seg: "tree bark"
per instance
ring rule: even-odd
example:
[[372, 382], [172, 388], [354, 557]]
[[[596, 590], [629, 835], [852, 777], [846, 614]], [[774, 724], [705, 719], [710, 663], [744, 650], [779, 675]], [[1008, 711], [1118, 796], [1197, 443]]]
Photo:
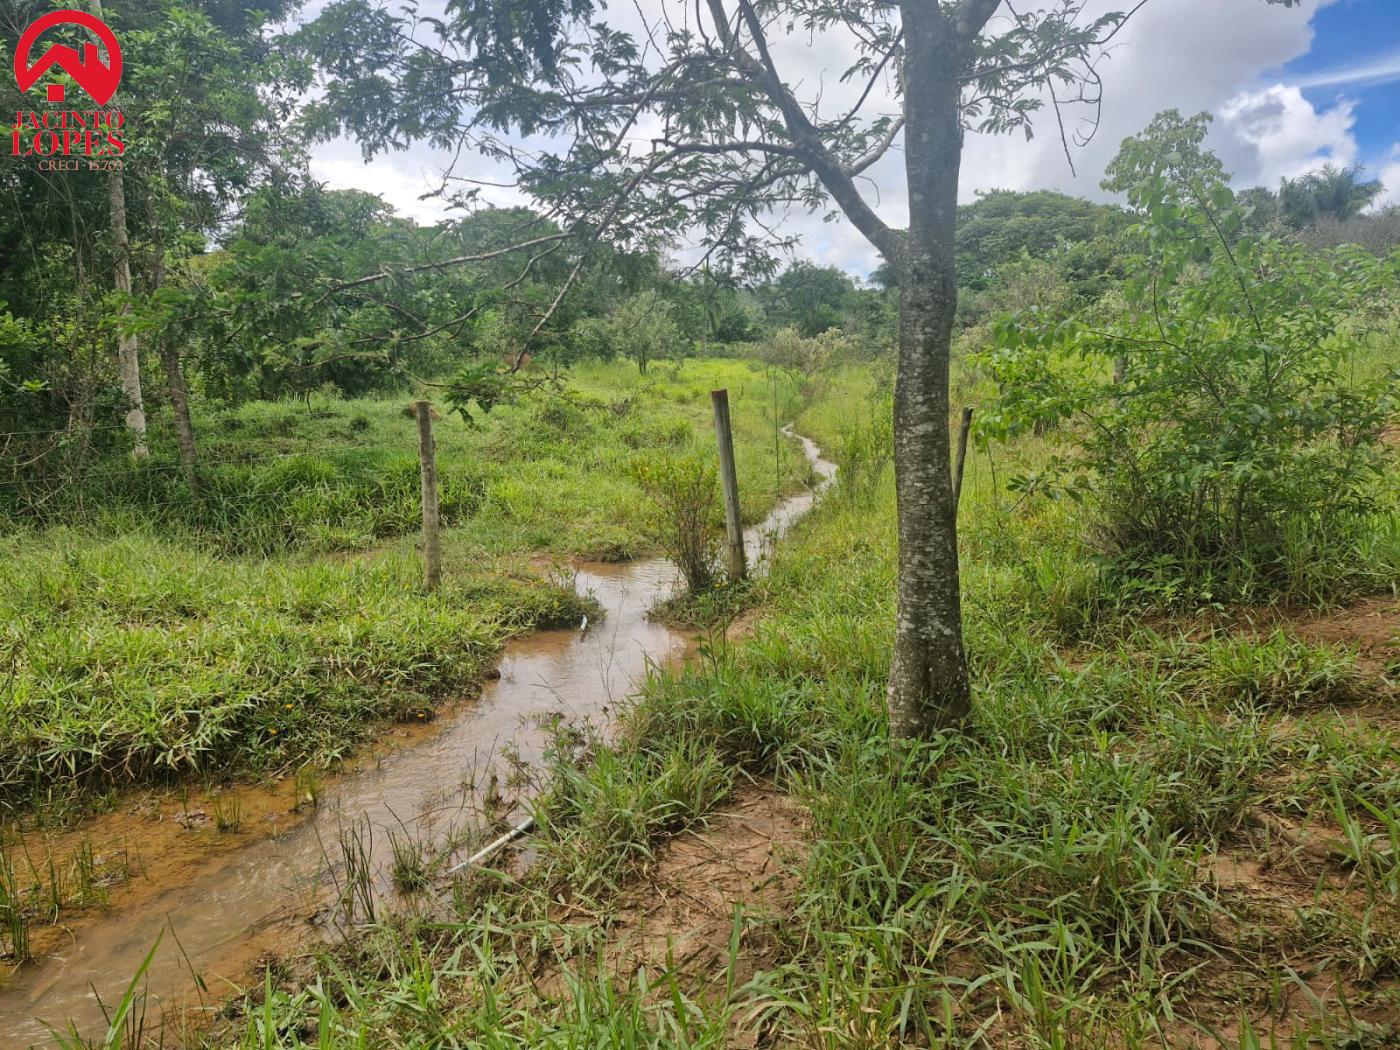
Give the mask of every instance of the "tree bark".
[[[133, 454], [139, 458], [147, 456], [146, 433], [147, 428], [140, 374], [139, 345], [136, 335], [123, 332], [118, 334], [118, 355], [121, 387], [127, 406], [125, 422], [133, 437]], [[119, 171], [109, 176], [109, 197], [113, 228], [113, 240], [117, 258], [115, 280], [116, 291], [130, 297], [133, 288], [123, 178]], [[124, 318], [129, 312], [129, 305], [124, 305], [121, 312]]]
[[[179, 353], [166, 332], [156, 337], [157, 351], [166, 375], [167, 387], [174, 416], [178, 449], [183, 473], [191, 490], [198, 490], [198, 455], [196, 438], [189, 406], [188, 390]], [[149, 278], [152, 291], [158, 290], [165, 284], [166, 269], [163, 245], [158, 237], [154, 246]], [[153, 229], [157, 228], [155, 216], [151, 216]]]
[[159, 355], [166, 374], [169, 395], [174, 413], [178, 448], [183, 472], [192, 490], [198, 488], [198, 453], [195, 433], [189, 408], [188, 394], [179, 353], [167, 338], [160, 338], [158, 345]]
[[[147, 454], [146, 432], [147, 428], [142, 394], [138, 340], [134, 334], [121, 333], [118, 337], [118, 352], [120, 383], [127, 406], [125, 422], [133, 437], [133, 455], [143, 459]], [[108, 177], [108, 188], [116, 263], [115, 289], [127, 297], [132, 293], [131, 255], [122, 170], [118, 169]], [[100, 19], [103, 13], [101, 0], [91, 0], [92, 13]], [[129, 307], [123, 306], [122, 317], [129, 313]]]
[[955, 27], [935, 4], [907, 0], [902, 6], [906, 45], [905, 69], [906, 103], [905, 143], [910, 223], [898, 266], [901, 292], [898, 372], [895, 394], [895, 454], [899, 556], [897, 573], [898, 615], [888, 697], [892, 733], [901, 737], [924, 737], [962, 722], [971, 711], [970, 687], [963, 643], [955, 507], [950, 465], [949, 380], [952, 329], [957, 296], [954, 239], [962, 140], [960, 121], [960, 46]]

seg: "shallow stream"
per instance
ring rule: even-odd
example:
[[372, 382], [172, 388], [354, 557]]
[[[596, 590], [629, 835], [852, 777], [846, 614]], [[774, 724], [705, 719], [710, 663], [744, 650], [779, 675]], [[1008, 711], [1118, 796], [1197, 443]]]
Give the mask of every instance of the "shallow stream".
[[[613, 706], [634, 691], [651, 669], [680, 659], [692, 638], [647, 618], [647, 612], [674, 588], [676, 572], [667, 561], [656, 558], [617, 564], [589, 563], [578, 567], [577, 587], [594, 595], [606, 614], [587, 629], [533, 633], [507, 643], [497, 679], [487, 683], [478, 701], [459, 705], [398, 747], [356, 764], [321, 787], [316, 806], [297, 816], [287, 814], [288, 793], [262, 792], [268, 833], [249, 836], [246, 843], [177, 865], [154, 866], [102, 912], [81, 915], [67, 926], [64, 939], [20, 971], [0, 992], [0, 1047], [49, 1046], [51, 1027], [99, 1037], [107, 1029], [103, 1003], [111, 1011], [159, 938], [145, 979], [147, 1016], [200, 1010], [241, 989], [249, 963], [265, 954], [285, 952], [329, 934], [347, 878], [346, 841], [355, 846], [350, 865], [366, 863], [381, 899], [388, 894], [395, 844], [441, 842], [471, 823], [493, 774], [505, 795], [511, 764], [537, 765], [551, 737], [550, 721], [607, 723]], [[763, 559], [773, 541], [810, 508], [816, 495], [810, 491], [788, 498], [745, 537], [751, 566]], [[812, 441], [799, 437], [808, 460], [824, 485], [836, 472]], [[251, 791], [246, 811], [252, 820], [260, 811]]]

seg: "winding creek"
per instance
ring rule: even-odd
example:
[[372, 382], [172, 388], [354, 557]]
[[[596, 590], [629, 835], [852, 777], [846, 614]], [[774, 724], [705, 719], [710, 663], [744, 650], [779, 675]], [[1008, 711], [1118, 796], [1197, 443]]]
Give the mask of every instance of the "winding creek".
[[[249, 963], [266, 954], [286, 952], [332, 934], [334, 906], [346, 877], [342, 841], [353, 840], [381, 895], [388, 897], [395, 842], [442, 843], [473, 820], [483, 785], [507, 781], [511, 763], [538, 764], [551, 734], [544, 724], [557, 718], [606, 724], [614, 704], [632, 693], [651, 668], [681, 660], [691, 638], [647, 618], [647, 611], [673, 588], [676, 570], [661, 558], [617, 564], [589, 563], [578, 567], [577, 586], [597, 598], [606, 615], [587, 631], [542, 631], [507, 643], [497, 679], [487, 683], [478, 700], [446, 711], [430, 728], [405, 736], [399, 746], [362, 760], [321, 786], [317, 805], [298, 815], [288, 812], [298, 790], [249, 789], [246, 819], [262, 819], [264, 831], [220, 852], [190, 854], [189, 862], [149, 868], [105, 910], [80, 915], [62, 930], [64, 935], [0, 989], [0, 1046], [49, 1046], [51, 1027], [97, 1037], [107, 1029], [103, 1005], [113, 1008], [159, 938], [146, 978], [148, 1014], [199, 1010], [242, 987]], [[751, 565], [763, 560], [769, 545], [813, 505], [815, 491], [788, 498], [745, 537]], [[814, 444], [791, 430], [824, 486], [836, 473]], [[133, 848], [154, 855], [161, 847], [138, 839]]]

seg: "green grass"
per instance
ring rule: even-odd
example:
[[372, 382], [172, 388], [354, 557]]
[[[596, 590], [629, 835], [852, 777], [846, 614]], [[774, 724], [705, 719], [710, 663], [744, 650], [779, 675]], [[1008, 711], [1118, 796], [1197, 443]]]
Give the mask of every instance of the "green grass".
[[[687, 670], [657, 677], [638, 701], [619, 741], [560, 747], [540, 808], [534, 867], [519, 881], [478, 870], [454, 885], [452, 917], [429, 924], [390, 925], [301, 976], [269, 982], [209, 1044], [227, 1046], [722, 1046], [735, 1025], [763, 1018], [768, 1044], [831, 1047], [1150, 1047], [1220, 1032], [1223, 1046], [1381, 1047], [1400, 1035], [1400, 888], [1395, 841], [1400, 779], [1394, 734], [1383, 726], [1351, 727], [1338, 711], [1394, 696], [1391, 683], [1359, 673], [1351, 654], [1278, 635], [1186, 637], [1139, 620], [1143, 594], [1116, 590], [1087, 545], [1089, 507], [1023, 498], [1005, 486], [1009, 471], [981, 452], [972, 459], [962, 509], [968, 644], [975, 672], [976, 715], [968, 731], [896, 752], [886, 739], [883, 694], [892, 627], [895, 546], [892, 478], [863, 491], [836, 491], [781, 549], [764, 586], [765, 615], [751, 639], [709, 646]], [[605, 957], [617, 889], [648, 868], [668, 836], [700, 823], [742, 777], [771, 777], [810, 811], [797, 900], [774, 927], [736, 916], [734, 946], [754, 937], [775, 938], [779, 963], [719, 997], [698, 992], [681, 962], [655, 972], [610, 974]], [[1212, 857], [1267, 858], [1249, 831], [1258, 812], [1329, 829], [1354, 852], [1351, 864], [1276, 872], [1293, 893], [1226, 884], [1212, 874]], [[828, 398], [801, 422], [837, 451], [856, 409]], [[532, 975], [557, 966], [563, 986], [539, 985]], [[1344, 997], [1315, 990], [1332, 977], [1348, 981]], [[1036, 442], [1013, 451], [1024, 464], [1046, 454]], [[1278, 1015], [1294, 1027], [1276, 1040], [1269, 1034]]]
[[[790, 420], [794, 395], [791, 381], [779, 381], [775, 392], [761, 367], [741, 360], [660, 362], [644, 377], [627, 363], [586, 363], [573, 370], [564, 391], [498, 407], [476, 427], [441, 406], [436, 425], [442, 520], [459, 546], [488, 556], [525, 551], [622, 559], [648, 551], [645, 504], [629, 474], [632, 461], [673, 451], [714, 449], [709, 390], [730, 388], [738, 468], [746, 521], [759, 521], [781, 491], [789, 491], [806, 477], [800, 456], [780, 440], [775, 454], [774, 393], [779, 423]], [[315, 395], [306, 401], [248, 403], [196, 419], [201, 445], [201, 493], [191, 494], [171, 448], [159, 444], [169, 428], [159, 428], [151, 457], [146, 463], [102, 462], [83, 466], [76, 484], [61, 477], [27, 486], [0, 485], [0, 515], [8, 508], [13, 524], [83, 522], [102, 532], [123, 532], [149, 524], [166, 536], [226, 553], [340, 552], [366, 550], [420, 528], [420, 490], [416, 424], [407, 411], [412, 393], [396, 397], [344, 400]]]
[[281, 770], [309, 756], [325, 763], [340, 757], [374, 730], [367, 718], [406, 720], [422, 716], [446, 693], [471, 687], [489, 666], [503, 637], [526, 628], [578, 622], [580, 601], [539, 581], [506, 578], [452, 579], [440, 594], [422, 595], [418, 559], [398, 551], [366, 561], [227, 561], [142, 534], [107, 540], [65, 530], [5, 543], [1, 557], [18, 572], [0, 600], [3, 646], [16, 669], [5, 695], [0, 726], [0, 801], [12, 804], [53, 787], [93, 787], [249, 770]]
[[[785, 439], [778, 442], [785, 473], [775, 473], [773, 390], [757, 366], [733, 360], [656, 366], [643, 378], [627, 365], [582, 366], [564, 392], [497, 409], [476, 429], [451, 416], [436, 421], [443, 505], [446, 586], [436, 595], [423, 595], [416, 543], [420, 520], [415, 423], [403, 412], [409, 396], [379, 400], [252, 403], [199, 420], [205, 461], [200, 495], [190, 493], [166, 450], [156, 447], [150, 463], [97, 463], [0, 542], [0, 657], [6, 678], [0, 697], [0, 809], [131, 784], [283, 771], [307, 761], [333, 763], [376, 732], [375, 721], [424, 719], [443, 697], [470, 693], [508, 636], [534, 628], [578, 623], [585, 604], [527, 564], [534, 556], [624, 558], [654, 550], [647, 506], [629, 471], [637, 460], [675, 450], [714, 454], [708, 390], [729, 386], [746, 519], [756, 520], [806, 476]], [[792, 388], [781, 386], [777, 423], [788, 418]]]

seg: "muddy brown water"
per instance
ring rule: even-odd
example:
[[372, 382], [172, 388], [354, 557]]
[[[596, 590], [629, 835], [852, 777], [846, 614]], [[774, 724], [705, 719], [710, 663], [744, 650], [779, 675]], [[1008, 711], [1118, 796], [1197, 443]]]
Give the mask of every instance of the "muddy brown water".
[[[121, 848], [147, 852], [151, 860], [107, 909], [77, 915], [42, 941], [40, 956], [0, 987], [0, 1047], [49, 1047], [53, 1030], [74, 1030], [89, 1038], [105, 1033], [107, 1017], [155, 945], [143, 984], [146, 1016], [194, 1016], [244, 987], [250, 962], [326, 939], [355, 915], [338, 903], [348, 879], [343, 842], [356, 844], [354, 863], [367, 863], [380, 905], [390, 898], [394, 843], [444, 843], [478, 822], [482, 790], [494, 773], [507, 796], [510, 769], [539, 764], [552, 734], [546, 725], [559, 719], [606, 724], [616, 704], [634, 691], [652, 669], [679, 661], [692, 638], [648, 619], [647, 611], [675, 587], [676, 570], [662, 558], [617, 564], [591, 563], [578, 566], [577, 586], [594, 594], [606, 615], [586, 630], [538, 632], [507, 643], [499, 668], [500, 677], [486, 685], [477, 701], [451, 709], [429, 728], [405, 734], [394, 749], [383, 749], [322, 784], [316, 807], [293, 813], [294, 787], [285, 785], [246, 790], [242, 822], [256, 826], [232, 839], [190, 826], [189, 810], [173, 818], [169, 806], [124, 831], [132, 839]], [[789, 497], [745, 537], [751, 565], [764, 560], [773, 541], [813, 506], [815, 491]], [[834, 476], [835, 466], [821, 457], [815, 443], [796, 435], [823, 485]]]

